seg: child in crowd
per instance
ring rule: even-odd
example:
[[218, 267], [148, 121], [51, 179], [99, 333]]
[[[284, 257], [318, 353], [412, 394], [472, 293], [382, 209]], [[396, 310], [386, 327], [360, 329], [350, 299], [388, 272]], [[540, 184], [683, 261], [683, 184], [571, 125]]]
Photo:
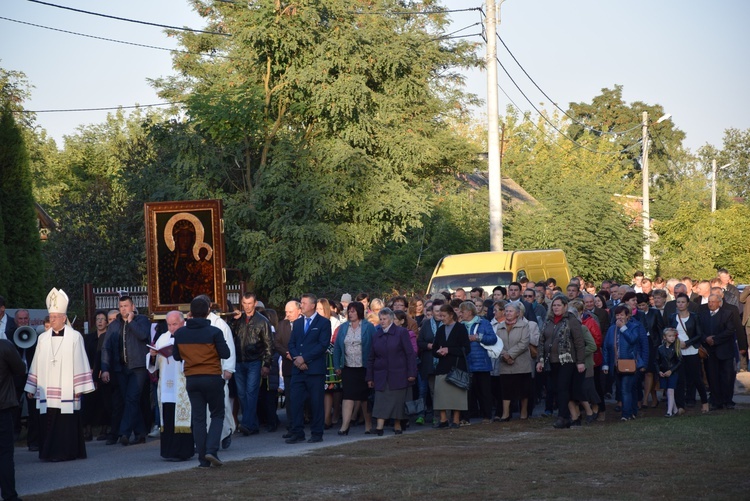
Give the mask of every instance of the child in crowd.
[[670, 417], [678, 414], [674, 393], [678, 378], [678, 371], [681, 364], [681, 359], [680, 344], [675, 342], [678, 334], [676, 329], [672, 328], [666, 328], [663, 332], [663, 343], [658, 347], [657, 356], [658, 369], [660, 378], [660, 387], [667, 390], [668, 403], [667, 412], [665, 417]]

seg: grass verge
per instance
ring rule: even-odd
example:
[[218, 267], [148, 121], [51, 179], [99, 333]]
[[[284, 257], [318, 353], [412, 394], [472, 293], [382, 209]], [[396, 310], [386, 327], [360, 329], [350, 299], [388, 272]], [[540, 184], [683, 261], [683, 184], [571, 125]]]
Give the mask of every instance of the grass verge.
[[370, 440], [317, 450], [304, 456], [281, 458], [260, 458], [230, 463], [220, 468], [198, 469], [136, 479], [125, 479], [49, 492], [23, 499], [53, 499], [62, 501], [98, 498], [115, 500], [252, 499], [362, 499], [383, 500], [411, 498], [436, 500], [493, 499], [745, 499], [750, 488], [750, 438], [750, 410], [723, 411], [708, 416], [688, 415], [678, 418], [649, 417], [627, 422], [598, 423], [568, 430], [553, 430], [550, 420], [541, 418], [484, 425], [477, 424], [457, 430], [433, 430], [396, 436], [375, 440]]

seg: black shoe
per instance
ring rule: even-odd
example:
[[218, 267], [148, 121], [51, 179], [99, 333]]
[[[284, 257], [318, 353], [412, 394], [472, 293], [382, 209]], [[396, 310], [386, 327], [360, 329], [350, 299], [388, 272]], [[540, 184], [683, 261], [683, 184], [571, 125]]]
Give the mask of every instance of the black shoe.
[[448, 428], [450, 423], [448, 421], [444, 421], [432, 426], [435, 428]]
[[124, 446], [126, 446], [130, 444], [129, 438], [124, 435], [119, 438], [119, 443], [123, 445]]
[[277, 431], [278, 427], [278, 425], [277, 424], [273, 425], [267, 426], [266, 431], [269, 433], [273, 433]]
[[306, 441], [309, 443], [316, 443], [321, 442], [323, 441], [322, 436], [314, 435], [308, 440]]
[[202, 461], [204, 462], [199, 462], [198, 468], [210, 468], [211, 466], [211, 464], [207, 461]]
[[571, 421], [570, 426], [576, 427], [580, 427], [582, 423], [580, 416], [578, 419]]
[[229, 448], [232, 442], [232, 438], [231, 434], [221, 440], [221, 447], [224, 451], [225, 450]]
[[209, 462], [212, 466], [222, 466], [224, 463], [216, 456], [212, 454], [204, 454], [204, 459]]
[[394, 430], [394, 434], [396, 435], [400, 435], [403, 434], [403, 430]]
[[110, 437], [106, 439], [105, 445], [113, 445], [117, 443], [118, 442], [118, 438], [116, 437]]
[[146, 442], [146, 436], [144, 435], [138, 435], [131, 441], [128, 443], [131, 445], [145, 444]]
[[498, 418], [497, 421], [500, 422], [509, 422], [511, 419], [511, 417], [509, 416], [505, 418]]
[[572, 422], [568, 419], [559, 417], [555, 422], [553, 425], [554, 428], [559, 429], [570, 428]]
[[245, 436], [249, 436], [251, 433], [251, 431], [245, 426], [241, 424], [238, 428], [239, 432], [243, 434]]
[[306, 440], [304, 436], [293, 436], [288, 439], [284, 441], [288, 444], [294, 444], [306, 442]]
[[343, 436], [348, 436], [349, 430], [349, 428], [345, 429], [347, 430], [340, 430], [338, 431], [338, 435]]
[[384, 430], [382, 429], [376, 429], [375, 432], [376, 435], [379, 436], [383, 436], [384, 432]]
[[725, 409], [730, 410], [734, 410], [735, 408], [735, 404], [733, 403], [729, 403], [724, 405]]
[[281, 437], [284, 439], [288, 439], [294, 437], [294, 434], [291, 432], [287, 432]]
[[250, 430], [246, 435], [246, 436], [251, 435], [258, 435], [260, 433], [258, 429], [254, 429], [256, 430]]

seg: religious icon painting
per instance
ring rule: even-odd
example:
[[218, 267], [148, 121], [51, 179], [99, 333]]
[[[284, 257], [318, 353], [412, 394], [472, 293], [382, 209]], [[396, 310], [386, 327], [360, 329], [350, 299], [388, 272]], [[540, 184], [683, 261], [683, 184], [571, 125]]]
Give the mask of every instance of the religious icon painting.
[[198, 295], [205, 294], [214, 302], [222, 305], [226, 303], [225, 276], [225, 253], [223, 233], [222, 204], [220, 200], [206, 200], [202, 201], [156, 202], [144, 204], [145, 210], [146, 245], [148, 275], [149, 307], [150, 314], [162, 314], [172, 310], [188, 311], [191, 300]]

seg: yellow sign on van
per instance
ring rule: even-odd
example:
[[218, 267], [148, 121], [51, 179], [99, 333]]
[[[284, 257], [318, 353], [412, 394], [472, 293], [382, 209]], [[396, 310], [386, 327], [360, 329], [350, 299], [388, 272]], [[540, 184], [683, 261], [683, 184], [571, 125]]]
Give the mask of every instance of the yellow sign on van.
[[535, 282], [554, 277], [558, 284], [567, 284], [571, 277], [567, 261], [564, 252], [559, 249], [549, 249], [547, 250], [533, 250], [490, 252], [470, 253], [444, 256], [438, 263], [428, 286], [428, 293], [433, 294], [446, 290], [452, 292], [459, 288], [470, 289], [480, 287], [491, 293], [493, 288], [499, 285], [505, 286], [524, 277]]

